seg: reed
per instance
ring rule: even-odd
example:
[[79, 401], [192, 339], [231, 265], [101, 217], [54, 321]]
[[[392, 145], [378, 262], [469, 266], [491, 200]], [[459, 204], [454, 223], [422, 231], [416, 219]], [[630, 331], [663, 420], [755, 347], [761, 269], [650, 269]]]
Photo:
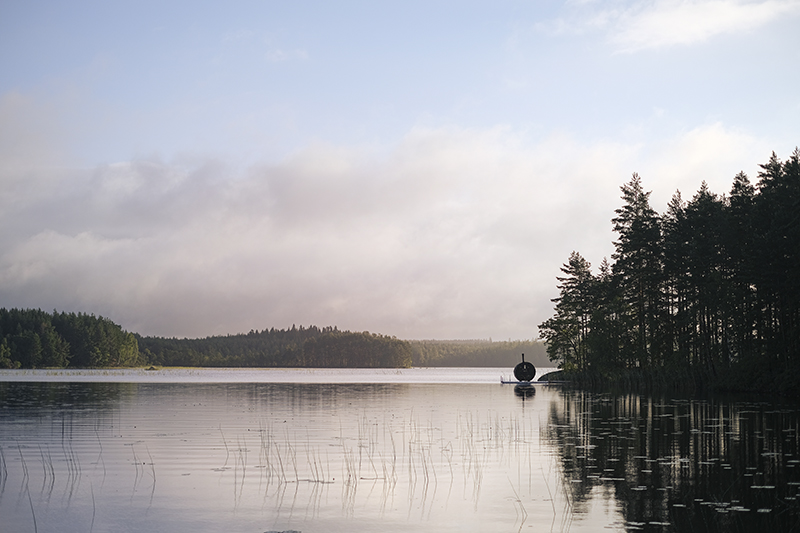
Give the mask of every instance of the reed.
[[90, 528], [89, 532], [92, 533], [95, 521], [96, 515], [96, 503], [92, 484], [90, 484], [90, 488], [92, 501], [92, 516]]
[[4, 447], [0, 446], [0, 498], [4, 494], [5, 490], [6, 483], [8, 478], [8, 469], [3, 448]]
[[42, 461], [43, 474], [42, 485], [42, 492], [44, 493], [49, 479], [49, 488], [48, 493], [52, 493], [55, 485], [55, 470], [52, 458], [48, 447], [46, 455], [44, 450], [40, 444], [39, 446], [40, 454]]
[[[463, 482], [465, 501], [476, 510], [483, 499], [487, 477], [496, 478], [496, 469], [516, 465], [530, 454], [536, 427], [521, 416], [504, 416], [496, 411], [480, 412], [465, 410], [441, 425], [414, 415], [394, 418], [375, 416], [362, 412], [352, 417], [340, 416], [338, 438], [321, 439], [312, 426], [297, 430], [282, 424], [277, 432], [268, 418], [257, 421], [257, 437], [251, 429], [245, 432], [218, 427], [219, 436], [215, 449], [218, 477], [229, 498], [232, 487], [234, 509], [244, 508], [254, 495], [272, 512], [286, 516], [293, 513], [314, 517], [331, 498], [330, 486], [341, 483], [341, 504], [345, 516], [354, 516], [362, 507], [393, 513], [397, 510], [395, 499], [400, 498], [399, 509], [404, 510], [406, 496], [409, 516], [417, 513], [421, 519], [429, 518], [447, 506], [453, 492]], [[63, 473], [66, 469], [67, 486], [73, 481], [72, 493], [80, 479], [89, 479], [90, 485], [84, 495], [92, 498], [90, 531], [101, 522], [96, 509], [103, 506], [104, 497], [92, 490], [102, 467], [104, 480], [109, 444], [95, 426], [94, 434], [79, 435], [76, 423], [74, 447], [71, 423], [68, 418], [62, 425], [62, 453], [53, 453], [44, 445], [39, 445], [36, 469], [29, 473], [25, 448], [18, 446], [20, 474], [25, 480], [42, 476], [47, 483], [64, 482]], [[155, 464], [161, 453], [148, 438], [122, 444], [123, 462], [132, 461], [134, 467], [131, 500], [144, 498], [148, 488], [151, 506], [155, 501], [155, 489], [165, 481]], [[519, 522], [526, 524], [530, 510], [527, 497], [521, 497], [523, 481], [516, 480], [507, 487], [500, 486], [507, 497], [509, 518], [516, 513]], [[87, 453], [97, 458], [96, 467], [86, 476], [81, 468], [82, 456], [77, 451], [86, 451], [87, 441], [98, 441]], [[6, 448], [0, 447], [0, 480], [3, 484], [9, 476]], [[35, 510], [41, 510], [34, 496], [30, 503]], [[261, 475], [254, 475], [251, 468], [258, 468]]]
[[222, 467], [220, 468], [225, 469], [227, 466], [228, 462], [230, 458], [230, 451], [227, 444], [227, 441], [220, 425], [219, 428], [220, 434], [221, 434], [226, 453], [226, 458], [224, 463]]
[[156, 485], [156, 478], [155, 463], [151, 454], [148, 445], [145, 446], [148, 456], [152, 479], [153, 480], [151, 490], [149, 505], [152, 505], [155, 493]]
[[34, 529], [34, 533], [38, 533], [38, 527], [33, 503], [29, 487], [29, 477], [27, 464], [24, 457], [21, 447], [18, 442], [17, 446], [19, 453], [21, 464], [23, 471], [23, 479], [24, 489], [27, 495], [31, 512]]
[[510, 479], [508, 479], [511, 489], [514, 495], [514, 506], [516, 514], [516, 521], [520, 522], [519, 530], [520, 532], [524, 524], [528, 517], [528, 513], [526, 511], [522, 501], [517, 491], [514, 487]]

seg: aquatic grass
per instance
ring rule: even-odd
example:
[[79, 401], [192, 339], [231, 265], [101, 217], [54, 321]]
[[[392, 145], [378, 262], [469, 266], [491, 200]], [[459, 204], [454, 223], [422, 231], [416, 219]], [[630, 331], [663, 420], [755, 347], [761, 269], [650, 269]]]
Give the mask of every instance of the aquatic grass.
[[67, 469], [67, 484], [65, 487], [65, 496], [68, 502], [70, 502], [80, 484], [82, 470], [79, 458], [76, 453], [72, 445], [73, 437], [73, 421], [70, 417], [68, 425], [65, 417], [62, 417], [61, 432], [61, 439], [62, 451]]
[[2, 497], [5, 492], [6, 483], [8, 478], [8, 469], [2, 444], [0, 447], [0, 502], [2, 499]]
[[[399, 495], [401, 513], [407, 509], [410, 517], [435, 518], [446, 507], [454, 485], [464, 482], [467, 505], [476, 509], [486, 498], [487, 486], [494, 490], [497, 470], [513, 465], [519, 470], [511, 488], [507, 485], [500, 487], [507, 499], [509, 517], [531, 513], [531, 487], [544, 487], [543, 481], [531, 480], [528, 472], [532, 467], [538, 470], [534, 457], [541, 434], [536, 424], [536, 416], [508, 415], [492, 410], [481, 412], [464, 410], [441, 427], [432, 419], [417, 416], [393, 418], [360, 414], [350, 417], [339, 414], [340, 438], [320, 439], [313, 426], [304, 426], [298, 430], [282, 425], [274, 432], [270, 418], [256, 421], [258, 437], [252, 430], [234, 430], [227, 427], [210, 428], [211, 433], [219, 432], [214, 449], [216, 464], [225, 463], [219, 475], [219, 483], [228, 490], [233, 485], [236, 509], [243, 508], [255, 493], [263, 508], [280, 513], [284, 518], [292, 513], [299, 519], [317, 516], [332, 494], [342, 488], [343, 514], [359, 515], [367, 508], [393, 516]], [[154, 481], [150, 489], [162, 482], [163, 473], [156, 466], [161, 454], [149, 438], [129, 444], [135, 465], [134, 477], [137, 495], [150, 478]], [[547, 505], [557, 507], [559, 518], [570, 508], [564, 485], [552, 484], [552, 471], [545, 467], [544, 472], [554, 497]], [[67, 456], [71, 432], [67, 418], [64, 431]], [[258, 461], [253, 463], [253, 442], [258, 442]], [[37, 455], [47, 462], [48, 450], [43, 446]], [[43, 467], [31, 473], [31, 478], [46, 474]], [[349, 483], [348, 487], [327, 488], [337, 483]], [[84, 449], [76, 439], [74, 453]], [[99, 431], [87, 436], [96, 443]], [[407, 505], [403, 500], [405, 489], [409, 489]], [[40, 508], [34, 497], [33, 502], [38, 516]], [[84, 461], [82, 455], [76, 458], [76, 465]], [[252, 468], [259, 468], [260, 475], [253, 475]], [[281, 479], [281, 460], [286, 473]], [[98, 479], [101, 469], [97, 467], [94, 479]], [[75, 436], [81, 428], [75, 423]], [[104, 446], [108, 441], [100, 434]], [[450, 484], [446, 491], [441, 483]], [[340, 466], [344, 476], [337, 475]], [[534, 503], [534, 510], [542, 503]]]
[[[107, 472], [105, 462], [103, 456], [103, 448], [102, 441], [99, 434], [97, 426], [95, 426], [94, 429], [95, 436], [97, 441], [99, 450], [97, 458], [95, 462], [96, 463], [102, 464], [103, 470], [103, 483], [101, 483], [101, 488], [105, 481]], [[51, 462], [51, 468], [52, 466], [52, 460]]]
[[151, 468], [151, 473], [153, 482], [152, 483], [149, 505], [152, 506], [156, 488], [156, 478], [155, 463], [151, 454], [148, 446], [145, 445], [149, 460], [149, 464]]
[[221, 425], [219, 425], [219, 431], [221, 435], [223, 443], [226, 453], [226, 458], [224, 463], [220, 470], [222, 470], [226, 469], [228, 463], [230, 458], [230, 451], [223, 431]]
[[286, 440], [285, 445], [287, 453], [287, 457], [291, 460], [291, 464], [293, 468], [294, 474], [294, 478], [295, 482], [299, 482], [299, 475], [297, 465], [296, 451], [292, 445], [291, 445], [288, 433], [288, 427], [286, 433]]
[[[438, 435], [439, 431], [432, 423], [422, 424], [415, 420], [406, 421], [400, 428], [384, 421], [384, 427], [378, 422], [361, 417], [359, 423], [361, 430], [352, 447], [342, 435], [338, 438], [342, 463], [342, 492], [345, 511], [353, 507], [363, 482], [370, 481], [364, 494], [368, 500], [380, 483], [381, 507], [385, 508], [397, 485], [402, 481], [409, 489], [409, 503], [419, 499], [420, 506], [428, 515], [435, 499], [440, 479], [439, 464], [449, 471], [449, 496], [455, 476], [453, 456], [453, 441], [444, 442]], [[284, 475], [278, 479], [278, 484], [287, 482], [286, 463], [295, 475], [294, 483], [333, 484], [336, 480], [328, 475], [319, 449], [311, 445], [309, 431], [305, 432], [305, 444], [287, 432], [282, 444], [277, 444], [270, 430], [262, 421], [259, 426], [261, 446], [260, 458], [265, 467], [265, 477], [270, 478], [268, 464], [279, 470], [283, 464]], [[481, 442], [489, 450], [495, 449], [502, 450], [507, 444], [499, 441], [511, 439], [511, 422], [505, 422], [498, 416], [492, 421], [481, 425]], [[478, 503], [486, 455], [477, 452], [476, 443], [464, 444], [471, 450], [465, 454], [469, 463], [467, 480], [472, 480], [472, 499]], [[408, 473], [401, 480], [397, 468], [401, 457], [398, 451], [396, 435], [406, 435], [403, 458]], [[307, 469], [300, 473], [299, 464], [302, 459]], [[518, 440], [529, 441], [517, 433]], [[462, 427], [468, 428], [470, 423], [462, 423]], [[241, 478], [237, 477], [236, 483], [241, 485]], [[327, 462], [330, 463], [330, 454], [326, 454]], [[382, 439], [378, 438], [381, 433], [386, 436]], [[496, 431], [495, 424], [502, 426]]]
[[29, 487], [29, 474], [27, 464], [25, 460], [21, 445], [17, 442], [17, 446], [20, 458], [20, 462], [23, 472], [23, 478], [22, 482], [29, 504], [35, 533], [38, 533], [38, 529], [35, 511]]
[[20, 459], [20, 463], [22, 468], [23, 474], [22, 484], [27, 486], [29, 479], [29, 474], [27, 464], [24, 457], [21, 446], [18, 442], [17, 447]]
[[54, 489], [55, 485], [55, 470], [51, 454], [48, 447], [46, 457], [44, 451], [41, 445], [39, 445], [40, 454], [42, 461], [43, 472], [42, 487], [41, 491], [44, 493], [47, 482], [49, 479], [49, 487], [47, 491], [48, 495], [48, 500]]
[[[526, 426], [528, 433], [524, 433], [522, 420], [490, 412], [479, 414], [463, 412], [455, 423], [460, 427], [454, 434], [451, 423], [447, 435], [433, 421], [407, 417], [401, 420], [359, 415], [356, 423], [351, 426], [352, 419], [341, 417], [339, 438], [320, 442], [309, 427], [295, 433], [288, 427], [275, 432], [269, 419], [258, 421], [258, 463], [251, 464], [252, 432], [234, 432], [219, 425], [217, 429], [222, 446], [214, 448], [226, 452], [220, 458], [223, 467], [211, 469], [220, 473], [219, 482], [234, 489], [233, 509], [241, 509], [250, 497], [249, 489], [256, 487], [263, 506], [286, 518], [298, 513], [300, 518], [317, 516], [326, 499], [327, 486], [342, 483], [342, 511], [345, 516], [357, 516], [359, 508], [368, 506], [383, 513], [394, 512], [394, 501], [401, 489], [408, 489], [408, 515], [430, 520], [440, 507], [437, 503], [449, 501], [454, 482], [459, 481], [457, 458], [464, 458], [466, 466], [464, 480], [467, 497], [477, 511], [486, 474], [494, 467], [511, 459], [515, 449], [524, 456], [536, 426]], [[152, 441], [145, 439], [119, 445], [130, 446], [127, 460], [133, 463], [131, 505], [149, 479], [149, 506], [155, 503], [155, 490], [161, 480]], [[78, 427], [67, 418], [63, 421], [61, 465], [66, 468], [67, 478], [55, 475], [62, 472], [52, 466], [53, 458], [46, 446], [40, 446], [38, 455], [43, 463], [37, 473], [47, 479], [72, 479], [75, 484], [84, 476], [80, 466], [82, 460], [72, 442]], [[90, 530], [99, 525], [97, 511], [101, 501], [93, 491], [94, 479], [89, 477], [90, 485], [85, 495], [92, 498]], [[510, 513], [513, 506], [520, 517], [528, 514], [528, 502], [517, 495], [508, 500]], [[102, 449], [106, 441], [95, 426], [93, 436], [95, 450], [100, 450], [96, 464], [104, 464]], [[259, 467], [260, 476], [253, 476], [248, 470]], [[335, 475], [337, 463], [341, 465], [342, 477]], [[351, 436], [347, 437], [344, 427], [354, 428]], [[449, 484], [447, 492], [439, 486], [442, 481]], [[309, 489], [300, 489], [301, 484], [308, 484]], [[38, 511], [35, 498], [30, 501]]]
[[280, 452], [280, 449], [272, 436], [271, 437], [272, 446], [271, 449], [274, 449], [280, 470], [280, 474], [278, 478], [280, 483], [286, 483], [287, 480], [284, 466], [284, 462]]
[[135, 449], [135, 444], [130, 444], [133, 458], [132, 460], [135, 470], [135, 474], [132, 492], [131, 495], [131, 502], [133, 502], [134, 497], [137, 491], [140, 480], [140, 462]]
[[514, 507], [516, 515], [515, 524], [518, 520], [520, 524], [518, 531], [521, 531], [528, 517], [528, 513], [526, 511], [523, 503], [517, 491], [514, 487], [509, 477], [508, 481], [514, 496], [513, 500], [514, 502]]
[[34, 533], [38, 533], [38, 527], [32, 499], [28, 485], [26, 484], [25, 490], [27, 494], [28, 500], [30, 507], [32, 518], [34, 529]]
[[93, 531], [96, 515], [96, 503], [93, 488], [93, 486], [90, 482], [90, 487], [92, 502], [92, 518], [89, 532], [91, 533]]
[[[730, 531], [746, 531], [736, 524], [786, 524], [786, 516], [798, 516], [797, 495], [800, 482], [797, 424], [795, 415], [758, 403], [738, 404], [670, 397], [587, 395], [566, 389], [549, 403], [526, 403], [525, 410], [473, 409], [454, 406], [443, 423], [419, 409], [385, 414], [378, 410], [331, 410], [328, 418], [286, 427], [270, 415], [251, 418], [249, 429], [234, 421], [218, 430], [211, 421], [201, 443], [212, 450], [212, 467], [228, 461], [224, 469], [208, 473], [227, 496], [219, 501], [223, 511], [233, 487], [238, 519], [257, 509], [281, 526], [292, 515], [294, 521], [325, 520], [338, 513], [342, 495], [350, 498], [341, 509], [342, 518], [352, 509], [353, 525], [368, 516], [370, 520], [430, 519], [432, 524], [449, 513], [477, 510], [487, 517], [487, 504], [505, 506], [506, 528], [526, 515], [525, 530], [533, 521], [547, 529], [548, 517], [554, 517], [554, 531], [569, 531], [573, 516], [580, 517], [593, 497], [632, 503], [614, 522], [619, 528], [643, 522], [645, 529], [661, 530], [655, 523], [671, 523], [676, 530], [697, 530], [700, 519], [722, 531], [723, 518], [739, 520]], [[54, 483], [58, 490], [70, 479], [69, 471], [84, 465], [78, 477], [91, 483], [75, 495], [85, 512], [80, 528], [89, 523], [90, 494], [102, 510], [107, 494], [92, 492], [102, 473], [100, 457], [108, 463], [110, 484], [139, 477], [137, 495], [143, 505], [148, 481], [158, 476], [159, 498], [165, 478], [170, 486], [174, 472], [164, 472], [161, 447], [148, 437], [131, 444], [109, 438], [121, 435], [114, 412], [114, 428], [104, 433], [99, 424], [81, 424], [67, 416], [50, 423], [57, 447], [58, 422], [62, 422], [63, 450], [19, 440], [29, 472], [29, 482], [36, 488]], [[25, 529], [31, 530], [30, 502], [39, 523], [49, 507], [34, 489], [28, 506], [23, 505], [28, 493], [21, 489], [19, 502], [6, 501], [0, 515], [10, 508], [25, 510]], [[0, 472], [15, 484], [24, 474], [17, 452], [0, 440]], [[682, 491], [690, 479], [714, 480], [713, 486], [693, 488], [702, 501], [695, 502]], [[123, 464], [135, 458], [139, 472], [115, 472], [116, 448], [124, 450]], [[347, 460], [352, 461], [353, 485], [348, 497], [342, 487]], [[100, 512], [94, 525], [103, 530], [109, 517]], [[285, 462], [285, 478], [280, 479], [279, 455]], [[86, 457], [97, 458], [87, 470]]]

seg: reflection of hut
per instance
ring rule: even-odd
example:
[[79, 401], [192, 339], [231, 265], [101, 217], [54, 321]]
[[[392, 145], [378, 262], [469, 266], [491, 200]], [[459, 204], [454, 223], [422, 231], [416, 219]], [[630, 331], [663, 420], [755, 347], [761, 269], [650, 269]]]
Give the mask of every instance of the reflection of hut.
[[535, 395], [536, 392], [535, 387], [528, 383], [523, 383], [514, 387], [514, 391], [515, 395], [523, 399], [529, 398]]
[[522, 362], [516, 365], [514, 369], [514, 377], [521, 382], [529, 382], [533, 380], [536, 374], [535, 366], [531, 363], [524, 360], [524, 352], [522, 355]]

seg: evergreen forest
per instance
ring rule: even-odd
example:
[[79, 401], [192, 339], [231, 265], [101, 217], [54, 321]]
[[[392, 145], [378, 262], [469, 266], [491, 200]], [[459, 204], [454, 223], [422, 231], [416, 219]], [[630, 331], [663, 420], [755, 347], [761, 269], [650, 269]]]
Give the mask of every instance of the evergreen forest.
[[29, 309], [23, 310], [1, 308], [0, 313], [0, 368], [54, 368], [75, 367], [83, 368], [117, 366], [132, 366], [146, 363], [141, 357], [135, 336], [106, 318], [82, 313], [60, 313], [55, 311], [51, 314], [38, 310]]
[[410, 340], [413, 366], [444, 367], [503, 367], [511, 369], [521, 361], [521, 354], [525, 354], [525, 360], [537, 366], [545, 367], [550, 366], [544, 342], [534, 340], [496, 341], [476, 339], [478, 340]]
[[538, 326], [551, 360], [577, 381], [608, 383], [612, 380], [655, 384], [705, 386], [727, 390], [757, 390], [800, 391], [800, 150], [796, 149], [784, 163], [775, 154], [761, 167], [754, 185], [745, 173], [736, 174], [729, 194], [714, 194], [704, 181], [692, 199], [685, 201], [677, 191], [661, 216], [653, 209], [638, 174], [621, 187], [623, 204], [611, 220], [616, 237], [611, 261], [604, 259], [594, 274], [588, 261], [575, 251], [561, 269], [553, 316]]
[[528, 360], [538, 364], [548, 364], [544, 343], [537, 341], [513, 341], [493, 342], [486, 340], [416, 340], [408, 341], [368, 332], [339, 331], [336, 327], [293, 326], [286, 330], [251, 331], [247, 334], [220, 336], [197, 339], [171, 339], [156, 337], [138, 337], [139, 345], [145, 359], [153, 364], [168, 366], [251, 367], [302, 367], [401, 368], [413, 366], [457, 367], [487, 366], [512, 367], [520, 361], [520, 354], [525, 353]]
[[145, 358], [152, 364], [171, 366], [241, 367], [296, 367], [395, 368], [411, 366], [411, 351], [408, 343], [397, 338], [366, 332], [341, 331], [334, 327], [293, 327], [285, 330], [272, 329], [235, 335], [215, 336], [199, 339], [182, 339], [154, 337], [138, 337], [139, 345]]
[[395, 338], [366, 332], [341, 331], [334, 327], [295, 327], [285, 330], [272, 329], [241, 334], [192, 339], [145, 337], [127, 332], [107, 318], [81, 313], [46, 312], [36, 309], [4, 309], [0, 310], [0, 368], [93, 368], [143, 366], [147, 365], [217, 367], [409, 367], [412, 361], [410, 343]]
[[0, 309], [0, 368], [92, 368], [146, 366], [225, 367], [295, 367], [400, 368], [414, 366], [513, 366], [519, 361], [520, 353], [526, 353], [527, 360], [539, 365], [548, 363], [544, 344], [538, 341], [521, 341], [493, 342], [489, 340], [407, 341], [375, 333], [342, 331], [335, 327], [293, 326], [288, 329], [268, 329], [241, 334], [189, 339], [146, 337], [127, 332], [109, 319], [81, 313], [46, 312], [36, 309]]

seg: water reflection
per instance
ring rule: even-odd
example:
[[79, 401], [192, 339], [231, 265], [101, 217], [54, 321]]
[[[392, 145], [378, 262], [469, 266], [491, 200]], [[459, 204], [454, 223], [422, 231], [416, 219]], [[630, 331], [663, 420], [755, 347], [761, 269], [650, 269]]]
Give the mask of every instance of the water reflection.
[[81, 408], [100, 408], [116, 403], [121, 395], [135, 387], [135, 384], [114, 384], [99, 382], [78, 383], [64, 382], [0, 382], [0, 406], [5, 409], [17, 409], [23, 411], [27, 410], [27, 415], [35, 416], [39, 413], [46, 413], [48, 409], [56, 408], [61, 409], [75, 406]]
[[536, 391], [535, 385], [514, 385], [514, 391], [515, 395], [523, 399], [527, 399], [531, 398], [535, 395]]
[[524, 396], [526, 409], [511, 388], [498, 385], [294, 384], [234, 383], [214, 384], [154, 383], [124, 384], [50, 383], [0, 384], [0, 515], [8, 531], [102, 531], [119, 529], [185, 531], [236, 529], [250, 531], [375, 531], [412, 531], [519, 530], [535, 523], [559, 524], [567, 511], [558, 492], [559, 481], [552, 451], [543, 447], [538, 426], [555, 391]]
[[654, 398], [635, 394], [615, 397], [565, 390], [560, 402], [551, 404], [546, 437], [559, 449], [559, 464], [576, 516], [587, 513], [587, 503], [599, 492], [620, 501], [626, 530], [637, 531], [787, 531], [797, 526], [800, 515], [797, 498], [800, 479], [798, 449], [798, 412], [794, 407], [716, 399], [699, 400]]
[[522, 389], [497, 384], [215, 383], [0, 383], [0, 531], [78, 531], [145, 530], [192, 533], [206, 530], [334, 532], [477, 531], [703, 531], [788, 530], [798, 521], [798, 415], [794, 407], [736, 401], [650, 398], [636, 395], [610, 397], [536, 385]]

